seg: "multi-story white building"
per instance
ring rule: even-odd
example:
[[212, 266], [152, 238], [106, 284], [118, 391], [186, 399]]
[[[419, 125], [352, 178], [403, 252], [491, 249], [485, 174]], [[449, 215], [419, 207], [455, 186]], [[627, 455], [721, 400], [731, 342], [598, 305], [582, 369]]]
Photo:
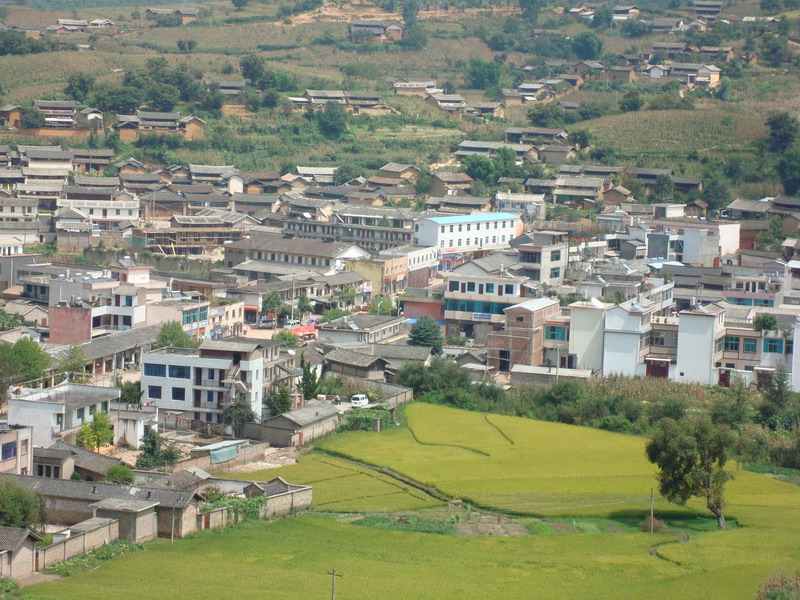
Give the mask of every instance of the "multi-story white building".
[[260, 416], [264, 397], [277, 377], [277, 366], [280, 361], [279, 343], [266, 340], [252, 340], [241, 338], [230, 338], [219, 341], [206, 341], [197, 349], [165, 348], [145, 353], [143, 357], [142, 383], [143, 397], [146, 401], [152, 401], [158, 408], [180, 412], [184, 417], [211, 422], [222, 423], [224, 409], [240, 399], [244, 399], [256, 415]]
[[506, 314], [504, 310], [522, 301], [525, 297], [525, 286], [526, 278], [510, 276], [506, 274], [494, 275], [469, 275], [455, 271], [446, 278], [444, 298], [445, 300], [444, 313], [447, 335], [464, 337], [479, 340], [485, 340], [490, 332], [501, 330], [506, 321]]
[[40, 447], [49, 447], [59, 439], [69, 443], [75, 443], [78, 431], [83, 423], [92, 421], [96, 412], [109, 412], [110, 403], [120, 398], [120, 389], [115, 387], [109, 388], [74, 383], [66, 381], [52, 387], [43, 389], [37, 388], [13, 387], [10, 392], [8, 404], [8, 422], [12, 425], [21, 425], [33, 427], [33, 444]]
[[520, 245], [516, 247], [519, 262], [524, 268], [524, 275], [534, 281], [549, 285], [559, 285], [563, 282], [567, 269], [569, 258], [569, 246], [566, 232], [550, 231], [541, 231], [531, 234], [532, 242]]
[[441, 217], [422, 217], [414, 224], [415, 245], [436, 247], [440, 253], [465, 252], [503, 248], [508, 247], [509, 242], [523, 233], [523, 225], [520, 216], [508, 213], [482, 213], [467, 215], [456, 215]]

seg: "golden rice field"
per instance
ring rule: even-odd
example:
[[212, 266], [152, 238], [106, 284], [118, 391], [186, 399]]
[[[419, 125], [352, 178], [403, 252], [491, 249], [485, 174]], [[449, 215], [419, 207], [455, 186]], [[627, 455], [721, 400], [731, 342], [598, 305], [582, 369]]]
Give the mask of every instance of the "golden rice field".
[[[160, 597], [214, 600], [221, 598], [291, 600], [329, 595], [331, 567], [344, 576], [336, 582], [338, 597], [356, 600], [390, 597], [400, 600], [503, 599], [516, 597], [568, 600], [601, 599], [750, 600], [763, 579], [778, 570], [800, 568], [800, 488], [747, 472], [738, 472], [728, 489], [729, 512], [743, 527], [722, 532], [692, 533], [681, 539], [672, 534], [606, 533], [506, 537], [442, 535], [391, 531], [354, 525], [332, 515], [308, 514], [271, 523], [252, 523], [222, 531], [205, 531], [173, 544], [161, 539], [147, 544], [145, 551], [117, 558], [93, 571], [24, 589], [23, 596], [32, 600], [63, 600], [150, 599], [156, 589]], [[376, 434], [345, 433], [325, 441], [324, 447], [394, 469], [454, 493], [464, 492], [506, 508], [535, 507], [541, 512], [566, 513], [569, 505], [575, 514], [612, 515], [622, 507], [644, 511], [654, 473], [643, 457], [643, 439], [510, 417], [497, 417], [420, 404], [408, 407], [407, 416], [418, 442], [406, 428]], [[318, 510], [374, 509], [374, 494], [397, 482], [343, 460], [312, 453], [293, 466], [251, 474], [256, 480], [280, 474], [288, 480], [313, 484]]]

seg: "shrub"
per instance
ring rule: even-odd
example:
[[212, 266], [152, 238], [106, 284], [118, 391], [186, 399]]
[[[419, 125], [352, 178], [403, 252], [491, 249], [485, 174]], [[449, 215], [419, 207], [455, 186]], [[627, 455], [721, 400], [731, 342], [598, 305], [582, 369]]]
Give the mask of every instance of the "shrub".
[[800, 600], [800, 571], [791, 574], [781, 573], [772, 576], [760, 587], [755, 600]]
[[[663, 521], [657, 518], [653, 517], [652, 520], [652, 527], [653, 533], [666, 534], [669, 530], [667, 524]], [[644, 532], [650, 532], [651, 526], [651, 518], [648, 514], [644, 520], [639, 526], [639, 529]]]

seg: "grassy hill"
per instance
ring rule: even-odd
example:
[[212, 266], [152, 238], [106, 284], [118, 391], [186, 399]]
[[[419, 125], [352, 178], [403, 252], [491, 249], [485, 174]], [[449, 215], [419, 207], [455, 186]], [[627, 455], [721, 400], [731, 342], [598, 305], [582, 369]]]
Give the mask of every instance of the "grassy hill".
[[[530, 527], [531, 536], [443, 535], [379, 529], [357, 524], [358, 515], [309, 514], [272, 523], [256, 522], [223, 531], [206, 531], [174, 544], [162, 539], [147, 544], [145, 551], [116, 558], [96, 570], [23, 590], [30, 599], [89, 600], [123, 597], [132, 600], [151, 598], [154, 589], [163, 597], [211, 600], [222, 598], [293, 600], [327, 594], [331, 566], [345, 576], [336, 583], [340, 597], [357, 600], [391, 596], [399, 600], [534, 597], [541, 599], [751, 599], [763, 578], [778, 570], [800, 568], [800, 488], [740, 470], [728, 487], [728, 511], [743, 527], [722, 531], [659, 534], [631, 533], [634, 529], [584, 528], [580, 515], [611, 516], [645, 514], [650, 487], [655, 486], [654, 470], [643, 457], [643, 439], [588, 429], [416, 404], [406, 410], [409, 426], [380, 433], [347, 432], [324, 441], [324, 448], [396, 470], [452, 494], [504, 508], [575, 516], [561, 520], [571, 535], [538, 535], [538, 528]], [[336, 458], [314, 454], [303, 457], [298, 465], [251, 474], [254, 480], [280, 475], [289, 480], [314, 484], [317, 509], [368, 512], [432, 507], [427, 511], [450, 512], [419, 492], [383, 474]], [[695, 504], [678, 512], [687, 516], [703, 507]], [[671, 508], [659, 502], [662, 512]]]

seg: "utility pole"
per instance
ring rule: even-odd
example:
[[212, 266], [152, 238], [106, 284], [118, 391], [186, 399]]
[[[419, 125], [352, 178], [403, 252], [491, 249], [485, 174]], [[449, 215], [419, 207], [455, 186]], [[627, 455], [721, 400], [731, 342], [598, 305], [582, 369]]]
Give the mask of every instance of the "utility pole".
[[650, 534], [653, 535], [654, 525], [654, 495], [653, 490], [651, 487], [650, 502]]
[[342, 575], [337, 573], [335, 567], [327, 574], [332, 576], [331, 599], [331, 600], [335, 600], [336, 586], [336, 577], [342, 577]]

